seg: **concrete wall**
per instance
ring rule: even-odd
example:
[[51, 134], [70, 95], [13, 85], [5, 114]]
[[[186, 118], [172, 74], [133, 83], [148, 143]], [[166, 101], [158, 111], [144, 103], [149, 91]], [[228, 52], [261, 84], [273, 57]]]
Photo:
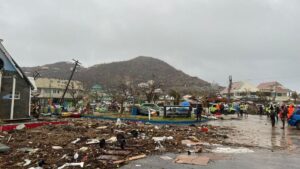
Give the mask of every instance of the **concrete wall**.
[[8, 119], [10, 118], [11, 106], [11, 99], [8, 98], [12, 91], [12, 88], [13, 76], [16, 76], [16, 89], [15, 91], [20, 93], [20, 97], [19, 99], [15, 99], [14, 114], [14, 119], [23, 118], [25, 118], [29, 116], [29, 104], [30, 98], [29, 100], [30, 92], [30, 85], [24, 80], [26, 79], [22, 79], [18, 73], [9, 71], [5, 71], [3, 72], [2, 81], [2, 88], [0, 94], [0, 119]]

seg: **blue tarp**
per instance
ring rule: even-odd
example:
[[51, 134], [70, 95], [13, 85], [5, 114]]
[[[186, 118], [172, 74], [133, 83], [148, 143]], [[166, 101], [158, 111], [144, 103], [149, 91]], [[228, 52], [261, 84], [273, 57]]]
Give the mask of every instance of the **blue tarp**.
[[189, 107], [190, 105], [191, 104], [187, 101], [183, 102], [179, 105], [181, 106], [184, 106]]

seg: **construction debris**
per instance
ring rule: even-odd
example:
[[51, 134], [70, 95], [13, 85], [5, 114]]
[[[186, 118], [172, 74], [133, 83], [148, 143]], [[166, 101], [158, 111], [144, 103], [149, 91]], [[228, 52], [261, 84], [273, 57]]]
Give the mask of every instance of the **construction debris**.
[[174, 162], [176, 163], [183, 164], [199, 165], [205, 166], [209, 164], [208, 163], [210, 159], [208, 157], [196, 156], [195, 156], [179, 155], [175, 160]]
[[11, 149], [9, 147], [5, 145], [0, 143], [0, 153], [5, 153], [9, 151]]
[[[149, 124], [144, 124], [140, 122], [128, 122], [119, 120], [117, 125], [112, 121], [105, 121], [86, 119], [69, 119], [67, 125], [55, 125], [43, 126], [33, 129], [16, 130], [8, 133], [1, 132], [2, 140], [7, 140], [11, 135], [11, 141], [6, 145], [12, 148], [9, 152], [0, 156], [0, 168], [5, 168], [9, 169], [20, 168], [20, 163], [29, 158], [32, 162], [25, 167], [36, 169], [39, 167], [46, 168], [66, 168], [72, 166], [77, 166], [87, 168], [97, 168], [101, 169], [108, 168], [117, 168], [133, 160], [145, 158], [149, 155], [164, 152], [176, 153], [189, 151], [194, 152], [201, 152], [205, 145], [200, 143], [224, 144], [224, 135], [233, 131], [229, 128], [221, 128], [210, 126], [205, 126], [210, 130], [207, 132], [200, 132], [198, 126], [194, 127], [187, 126], [165, 125], [156, 126]], [[162, 159], [170, 160], [173, 158], [162, 157]], [[37, 165], [40, 161], [44, 161], [44, 163], [38, 166]]]

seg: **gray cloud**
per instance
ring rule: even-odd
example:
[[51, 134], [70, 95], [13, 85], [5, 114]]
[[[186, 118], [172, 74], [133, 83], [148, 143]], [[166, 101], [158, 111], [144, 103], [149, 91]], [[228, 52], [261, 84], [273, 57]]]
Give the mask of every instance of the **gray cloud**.
[[235, 80], [246, 80], [256, 83], [264, 81], [278, 80], [294, 90], [299, 90], [300, 80], [297, 76], [300, 50], [299, 46], [300, 36], [298, 32], [300, 28], [300, 2], [295, 0], [180, 0], [52, 0], [0, 0], [0, 38], [5, 39], [4, 44], [17, 61], [23, 66], [30, 66], [62, 61], [68, 61], [74, 58], [81, 60], [86, 67], [98, 63], [125, 60], [141, 55], [156, 57], [165, 61], [189, 74], [225, 85], [228, 75], [232, 74]]

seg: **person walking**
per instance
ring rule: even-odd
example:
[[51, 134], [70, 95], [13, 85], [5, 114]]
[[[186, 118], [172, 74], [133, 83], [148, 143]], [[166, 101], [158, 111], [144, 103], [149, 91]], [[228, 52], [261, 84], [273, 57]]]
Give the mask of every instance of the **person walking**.
[[275, 113], [273, 105], [271, 105], [270, 108], [270, 116], [272, 127], [275, 127]]
[[263, 114], [263, 106], [261, 104], [259, 107], [259, 113], [261, 117]]
[[285, 124], [287, 117], [288, 113], [288, 109], [286, 105], [283, 105], [282, 108], [281, 113], [281, 117], [282, 125], [281, 129], [285, 129]]
[[202, 104], [197, 104], [196, 111], [196, 113], [197, 121], [201, 120], [200, 121], [202, 120], [201, 114], [202, 116], [203, 109]]

